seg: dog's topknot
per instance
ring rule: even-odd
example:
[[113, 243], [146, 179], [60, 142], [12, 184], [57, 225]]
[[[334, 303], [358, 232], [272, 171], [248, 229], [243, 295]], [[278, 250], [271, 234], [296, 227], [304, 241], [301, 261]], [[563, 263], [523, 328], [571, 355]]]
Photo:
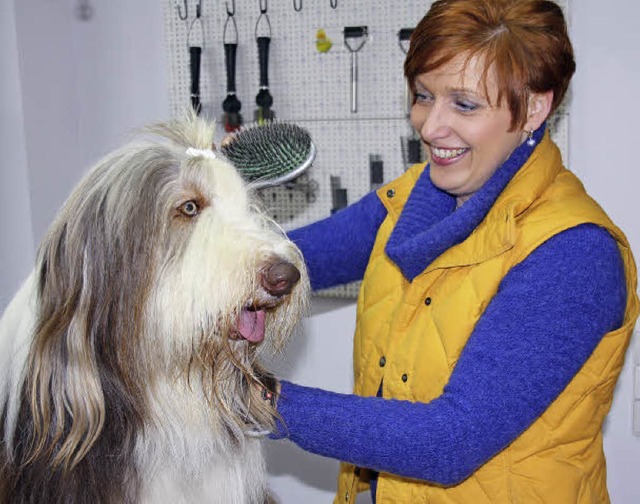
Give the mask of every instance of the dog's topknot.
[[187, 110], [179, 117], [163, 123], [157, 123], [146, 127], [141, 131], [150, 133], [168, 139], [179, 147], [201, 149], [209, 149], [216, 150], [214, 144], [215, 122], [206, 120], [197, 115], [193, 110]]

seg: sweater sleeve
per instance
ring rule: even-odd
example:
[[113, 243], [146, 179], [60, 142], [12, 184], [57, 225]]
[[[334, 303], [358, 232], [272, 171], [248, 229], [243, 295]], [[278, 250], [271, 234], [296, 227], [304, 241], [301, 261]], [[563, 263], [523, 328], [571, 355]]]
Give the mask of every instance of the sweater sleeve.
[[305, 450], [372, 469], [446, 485], [455, 484], [465, 479], [485, 462], [517, 438], [555, 399], [584, 364], [605, 333], [622, 326], [626, 300], [626, 287], [623, 263], [616, 243], [607, 231], [594, 225], [582, 225], [555, 236], [539, 247], [524, 261], [509, 272], [475, 328], [441, 396], [428, 403], [421, 403], [333, 393], [283, 382], [278, 408], [285, 424], [279, 431]]
[[386, 210], [374, 191], [357, 202], [337, 212], [333, 216], [292, 231], [287, 235], [301, 249], [308, 269], [313, 290], [326, 288], [362, 279], [379, 228], [386, 215]]

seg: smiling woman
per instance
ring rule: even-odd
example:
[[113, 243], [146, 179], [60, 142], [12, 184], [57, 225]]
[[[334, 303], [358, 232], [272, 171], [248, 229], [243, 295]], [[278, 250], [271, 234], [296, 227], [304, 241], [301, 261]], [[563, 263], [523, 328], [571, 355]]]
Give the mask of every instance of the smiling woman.
[[518, 146], [537, 129], [562, 101], [575, 68], [572, 49], [559, 7], [545, 2], [469, 2], [451, 4], [436, 2], [417, 28], [405, 62], [405, 72], [414, 94], [411, 122], [427, 146], [430, 154], [432, 182], [438, 187], [456, 195], [458, 207], [481, 187]]
[[417, 75], [437, 69], [464, 54], [467, 62], [474, 58], [482, 57], [483, 63], [481, 78], [483, 86], [487, 86], [490, 69], [494, 72], [498, 104], [505, 98], [512, 115], [511, 127], [524, 126], [530, 93], [553, 92], [552, 113], [559, 105], [563, 99], [575, 69], [572, 45], [568, 37], [565, 21], [559, 6], [555, 2], [498, 0], [493, 2], [467, 0], [452, 2], [435, 1], [427, 16], [423, 18], [415, 30], [405, 63], [405, 73], [414, 92]]
[[524, 129], [511, 128], [512, 115], [505, 100], [499, 100], [500, 89], [494, 65], [486, 66], [487, 56], [461, 54], [436, 69], [419, 75], [414, 82], [414, 102], [411, 112], [411, 123], [427, 146], [431, 164], [431, 180], [435, 186], [455, 196], [458, 207], [471, 197], [527, 138], [530, 132], [536, 130], [549, 115], [553, 97], [553, 91], [530, 94], [525, 119]]
[[601, 432], [638, 312], [636, 268], [627, 239], [590, 196], [575, 175], [563, 166], [560, 153], [547, 131], [546, 120], [563, 98], [576, 66], [561, 8], [548, 0], [437, 0], [414, 30], [404, 69], [415, 96], [410, 119], [429, 152], [429, 162], [411, 167], [405, 174], [329, 218], [289, 233], [302, 251], [315, 289], [362, 278], [354, 343], [354, 394], [338, 394], [282, 382], [277, 407], [283, 422], [275, 436], [286, 437], [308, 451], [342, 460], [336, 502], [355, 502], [357, 492], [370, 489], [374, 502], [414, 503], [609, 502]]

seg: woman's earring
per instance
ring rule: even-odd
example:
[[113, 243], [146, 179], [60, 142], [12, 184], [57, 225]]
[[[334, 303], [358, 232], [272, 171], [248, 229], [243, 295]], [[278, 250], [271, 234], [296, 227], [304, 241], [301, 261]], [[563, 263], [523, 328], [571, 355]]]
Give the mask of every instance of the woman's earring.
[[535, 146], [536, 142], [534, 138], [533, 137], [533, 130], [532, 130], [528, 132], [528, 138], [526, 142], [528, 146], [532, 147]]

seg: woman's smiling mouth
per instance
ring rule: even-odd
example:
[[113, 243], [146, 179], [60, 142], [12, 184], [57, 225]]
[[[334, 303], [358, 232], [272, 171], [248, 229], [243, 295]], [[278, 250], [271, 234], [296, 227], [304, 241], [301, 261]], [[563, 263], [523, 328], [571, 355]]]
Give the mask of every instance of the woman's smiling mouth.
[[455, 162], [465, 154], [470, 148], [459, 148], [453, 149], [430, 146], [431, 159], [434, 163], [442, 165], [450, 164]]

